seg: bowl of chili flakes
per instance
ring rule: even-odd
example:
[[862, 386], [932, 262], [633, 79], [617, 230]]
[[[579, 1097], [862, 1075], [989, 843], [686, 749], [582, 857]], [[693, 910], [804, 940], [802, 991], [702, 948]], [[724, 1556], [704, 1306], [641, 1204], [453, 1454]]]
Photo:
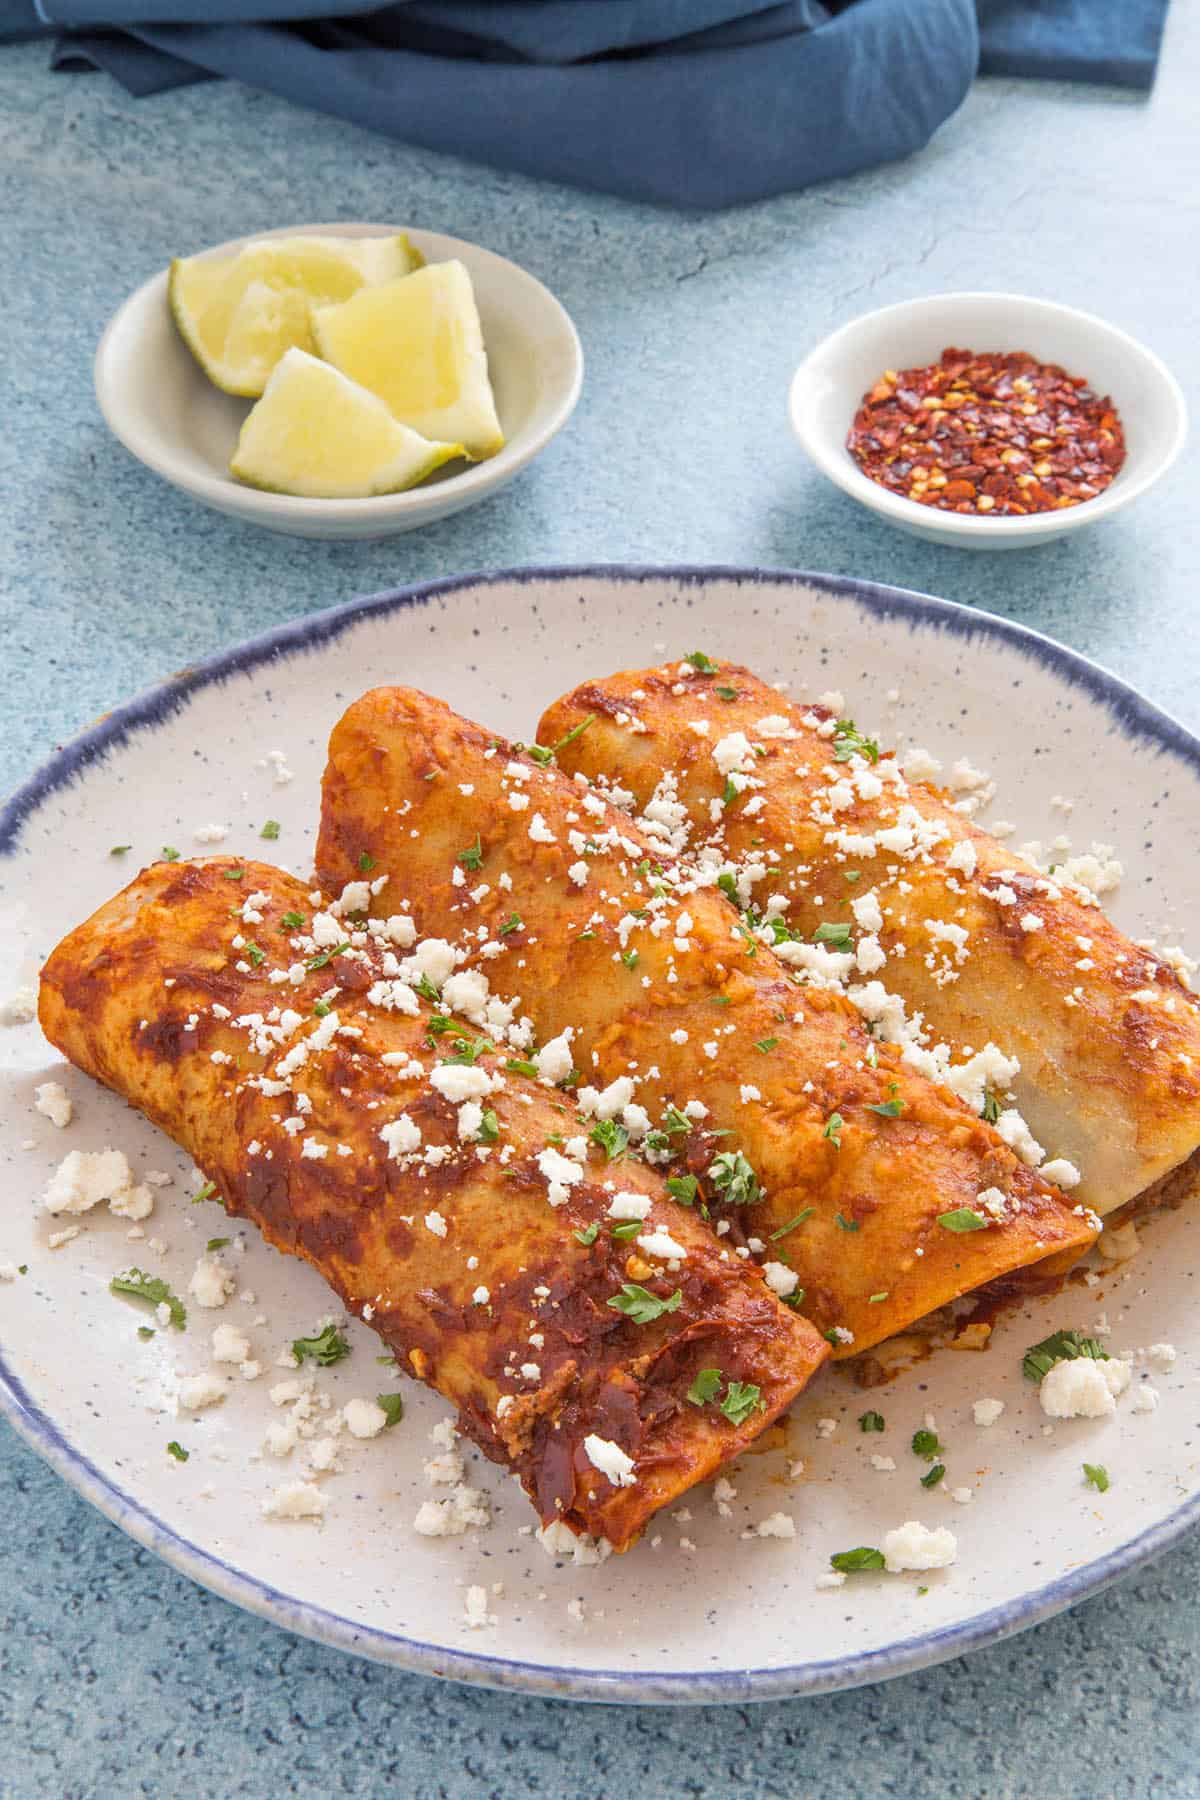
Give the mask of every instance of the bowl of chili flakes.
[[844, 492], [893, 524], [922, 538], [970, 549], [1011, 549], [1049, 541], [1109, 515], [1145, 492], [1172, 465], [1187, 436], [1187, 412], [1181, 388], [1159, 358], [1127, 334], [1094, 316], [1061, 304], [1007, 294], [959, 293], [906, 301], [858, 317], [821, 342], [797, 369], [789, 392], [789, 416], [797, 441], [817, 467]]

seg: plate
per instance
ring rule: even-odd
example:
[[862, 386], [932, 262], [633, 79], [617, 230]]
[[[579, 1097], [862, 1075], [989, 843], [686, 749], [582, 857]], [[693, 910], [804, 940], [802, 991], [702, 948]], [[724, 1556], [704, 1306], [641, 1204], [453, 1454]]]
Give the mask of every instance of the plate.
[[[15, 1427], [84, 1495], [137, 1540], [219, 1594], [290, 1629], [410, 1670], [582, 1700], [710, 1703], [812, 1693], [900, 1674], [986, 1644], [1053, 1614], [1168, 1546], [1200, 1515], [1200, 1460], [1193, 1387], [1200, 1340], [1196, 1277], [1200, 1222], [1186, 1210], [1152, 1222], [1137, 1261], [1004, 1320], [984, 1354], [942, 1354], [866, 1395], [843, 1369], [823, 1372], [780, 1429], [730, 1474], [737, 1493], [722, 1517], [708, 1487], [695, 1490], [631, 1553], [597, 1568], [552, 1561], [530, 1534], [531, 1511], [513, 1483], [472, 1453], [468, 1478], [492, 1494], [492, 1527], [445, 1540], [414, 1533], [442, 1402], [409, 1384], [401, 1426], [345, 1452], [323, 1524], [264, 1520], [260, 1500], [289, 1470], [262, 1451], [276, 1352], [330, 1309], [330, 1294], [312, 1272], [251, 1241], [236, 1263], [240, 1292], [222, 1314], [193, 1312], [186, 1333], [138, 1340], [143, 1315], [108, 1293], [110, 1276], [136, 1259], [184, 1290], [205, 1239], [229, 1227], [212, 1202], [193, 1206], [190, 1166], [157, 1132], [56, 1059], [31, 1024], [0, 1032], [0, 1153], [7, 1203], [0, 1218], [0, 1259], [29, 1271], [0, 1286], [0, 1398]], [[587, 675], [697, 650], [745, 661], [811, 695], [839, 686], [859, 723], [992, 770], [1001, 787], [990, 816], [1014, 820], [1020, 837], [1118, 845], [1130, 872], [1113, 909], [1124, 928], [1177, 942], [1200, 905], [1200, 745], [1115, 678], [1027, 629], [921, 595], [830, 577], [729, 570], [593, 568], [468, 576], [364, 599], [274, 631], [184, 673], [112, 713], [65, 748], [12, 799], [0, 823], [0, 997], [28, 981], [59, 937], [167, 843], [192, 853], [197, 830], [221, 824], [230, 856], [269, 853], [299, 872], [311, 862], [326, 734], [351, 698], [389, 676], [425, 687], [502, 731], [529, 736], [546, 700]], [[1158, 1411], [1047, 1426], [1019, 1364], [1024, 1347], [1062, 1325], [1091, 1329], [1107, 1313], [1113, 1350], [1173, 1341], [1179, 1362], [1154, 1376]], [[73, 1242], [52, 1250], [37, 1197], [67, 1149], [124, 1148], [136, 1168], [172, 1174], [140, 1241], [100, 1208]], [[909, 1518], [956, 1531], [957, 1565], [927, 1576], [859, 1575], [833, 1593], [814, 1587], [831, 1551], [867, 1543]], [[175, 1418], [170, 1395], [178, 1373], [205, 1370], [208, 1329], [219, 1319], [245, 1328], [266, 1368], [214, 1410]], [[353, 1356], [320, 1377], [333, 1403], [377, 1390], [377, 1339], [353, 1322]], [[908, 1442], [930, 1412], [946, 1448], [947, 1482], [927, 1493]], [[77, 1114], [64, 1132], [30, 1109], [35, 1083], [62, 1078]], [[485, 1586], [494, 1623], [472, 1630], [463, 1609], [466, 1586]], [[779, 1510], [795, 1519], [794, 1541], [742, 1535]], [[1113, 1483], [1103, 1496], [1083, 1486], [1082, 1462], [1105, 1464]], [[973, 1399], [1007, 1402], [997, 1426], [974, 1426]], [[857, 1429], [866, 1407], [885, 1414], [883, 1437]], [[171, 1438], [191, 1453], [182, 1466], [165, 1454]], [[872, 1468], [871, 1453], [894, 1456], [894, 1473]], [[268, 817], [281, 822], [277, 842], [259, 837]], [[971, 1504], [954, 1504], [950, 1488], [971, 1486]]]
[[[227, 469], [242, 423], [254, 402], [225, 394], [209, 381], [176, 331], [168, 306], [166, 269], [151, 278], [123, 303], [105, 330], [94, 361], [97, 400], [108, 427], [134, 456], [187, 494], [225, 514], [287, 534], [316, 538], [375, 538], [411, 530], [461, 510], [497, 492], [537, 456], [570, 419], [583, 383], [583, 354], [574, 324], [556, 298], [526, 270], [489, 250], [451, 236], [394, 224], [346, 223], [289, 225], [253, 238], [305, 235], [355, 237], [406, 234], [429, 262], [461, 259], [470, 273], [480, 315], [494, 393], [506, 444], [496, 456], [475, 465], [455, 463], [406, 493], [347, 500], [313, 499], [266, 493], [235, 481]], [[240, 237], [202, 252], [209, 257], [231, 256], [251, 239]]]

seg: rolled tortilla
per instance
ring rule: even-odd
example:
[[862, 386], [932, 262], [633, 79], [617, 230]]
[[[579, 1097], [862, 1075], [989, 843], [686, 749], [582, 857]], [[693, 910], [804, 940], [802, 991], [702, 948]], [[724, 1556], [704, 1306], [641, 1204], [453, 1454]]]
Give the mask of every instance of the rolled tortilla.
[[1093, 1227], [956, 1098], [914, 1073], [891, 1047], [875, 1044], [855, 1008], [840, 994], [799, 989], [795, 975], [747, 930], [722, 895], [659, 857], [652, 840], [589, 790], [413, 689], [375, 689], [351, 706], [332, 733], [316, 865], [325, 891], [337, 895], [366, 866], [385, 873], [423, 931], [437, 928], [453, 941], [474, 979], [477, 1006], [516, 1001], [541, 1049], [533, 1064], [548, 1081], [577, 1074], [576, 1101], [589, 1121], [615, 1124], [675, 1163], [679, 1196], [706, 1205], [726, 1240], [762, 1258], [781, 1290], [803, 1289], [802, 1307], [843, 1355], [870, 1346], [980, 1284], [1064, 1252], [1069, 1261], [1093, 1240]]
[[[774, 893], [785, 903], [781, 918], [801, 941], [830, 922], [849, 927], [850, 949], [839, 977], [868, 1017], [904, 1046], [906, 1064], [956, 1087], [974, 1106], [1000, 1112], [1000, 1129], [1030, 1157], [1045, 1147], [1052, 1177], [1069, 1180], [1063, 1160], [1081, 1173], [1075, 1196], [1100, 1214], [1152, 1198], [1175, 1196], [1200, 1180], [1200, 1008], [1169, 962], [1135, 945], [1114, 927], [1068, 867], [1049, 875], [971, 821], [950, 792], [904, 778], [895, 760], [820, 705], [798, 705], [736, 664], [703, 671], [675, 664], [584, 684], [546, 711], [540, 733], [552, 743], [588, 716], [595, 722], [563, 751], [566, 768], [619, 782], [637, 810], [660, 811], [666, 794], [682, 815], [675, 848], [716, 880], [723, 869], [759, 912]], [[721, 802], [740, 745], [746, 777], [731, 805]], [[1011, 1087], [1016, 1110], [995, 1095]]]
[[[794, 1397], [829, 1353], [817, 1331], [778, 1302], [757, 1270], [724, 1251], [698, 1219], [675, 1205], [656, 1171], [630, 1163], [614, 1185], [599, 1153], [569, 1155], [559, 1097], [514, 1073], [479, 1044], [479, 1033], [432, 1013], [397, 969], [413, 926], [399, 913], [367, 930], [329, 913], [316, 918], [303, 885], [268, 866], [245, 863], [235, 887], [227, 860], [153, 865], [60, 944], [43, 969], [39, 1012], [45, 1034], [72, 1062], [126, 1098], [185, 1147], [211, 1179], [230, 1214], [252, 1220], [276, 1248], [307, 1259], [411, 1372], [458, 1407], [461, 1427], [491, 1458], [515, 1470], [545, 1524], [558, 1520], [626, 1549], [656, 1510], [736, 1456]], [[701, 1369], [719, 1370], [721, 1382], [703, 1405], [687, 1397]], [[630, 1283], [646, 1295], [633, 1314], [609, 1305]], [[614, 1236], [618, 1220], [645, 1216], [634, 1238]]]

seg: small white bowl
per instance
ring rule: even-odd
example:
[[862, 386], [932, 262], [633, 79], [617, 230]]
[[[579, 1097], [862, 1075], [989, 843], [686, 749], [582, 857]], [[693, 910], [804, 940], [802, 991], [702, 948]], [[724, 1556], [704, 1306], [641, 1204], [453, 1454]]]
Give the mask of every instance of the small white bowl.
[[[313, 538], [373, 538], [408, 531], [449, 515], [496, 493], [537, 455], [570, 418], [582, 387], [583, 355], [577, 332], [564, 308], [539, 281], [513, 263], [481, 247], [441, 234], [388, 224], [338, 223], [286, 227], [252, 237], [311, 235], [353, 237], [391, 235], [403, 229], [429, 262], [459, 258], [469, 271], [476, 296], [505, 446], [496, 456], [478, 464], [454, 463], [424, 484], [401, 494], [349, 500], [312, 499], [264, 493], [234, 481], [227, 467], [251, 402], [224, 394], [209, 381], [178, 334], [169, 311], [165, 269], [140, 287], [113, 316], [98, 346], [94, 369], [97, 399], [109, 429], [134, 456], [176, 486], [218, 511], [279, 532]], [[233, 255], [249, 238], [227, 241], [202, 254], [213, 257]]]
[[[1187, 436], [1187, 412], [1181, 388], [1162, 362], [1134, 339], [1098, 318], [1064, 305], [1010, 294], [957, 293], [902, 302], [858, 317], [821, 342], [797, 369], [789, 391], [789, 422], [802, 448], [822, 472], [848, 495], [900, 528], [922, 538], [969, 549], [1012, 549], [1052, 540], [1112, 514], [1144, 492], [1172, 465]], [[892, 493], [862, 473], [845, 446], [860, 401], [886, 369], [922, 367], [936, 362], [949, 345], [982, 352], [1023, 351], [1081, 377], [1100, 395], [1111, 395], [1125, 429], [1127, 458], [1113, 482], [1097, 497], [1070, 508], [1019, 517], [985, 517], [938, 511]]]

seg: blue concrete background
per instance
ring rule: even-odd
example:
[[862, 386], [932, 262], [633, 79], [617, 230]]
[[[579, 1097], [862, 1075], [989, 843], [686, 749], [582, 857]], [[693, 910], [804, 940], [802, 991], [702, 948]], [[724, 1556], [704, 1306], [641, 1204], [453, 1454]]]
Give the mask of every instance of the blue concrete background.
[[[1195, 94], [1200, 71], [1200, 17], [1178, 5], [1170, 15], [1161, 78], [1149, 102], [1104, 90], [984, 83], [928, 150], [908, 163], [813, 192], [710, 218], [670, 215], [413, 152], [232, 86], [212, 83], [134, 104], [102, 77], [51, 77], [44, 45], [0, 55], [0, 625], [6, 654], [0, 784], [10, 786], [74, 728], [197, 654], [354, 593], [477, 567], [566, 560], [721, 561], [835, 570], [902, 584], [988, 607], [1046, 630], [1114, 668], [1197, 728], [1197, 456], [1120, 518], [1043, 550], [987, 558], [898, 536], [824, 484], [791, 447], [783, 412], [787, 376], [808, 345], [860, 310], [919, 293], [977, 286], [1039, 293], [1098, 311], [1157, 348], [1195, 397], [1198, 199]], [[293, 1639], [194, 1588], [121, 1537], [0, 1427], [0, 1792], [6, 1796], [525, 1796], [938, 1796], [1193, 1796], [1200, 1792], [1200, 1545], [1195, 1541], [1065, 1617], [1000, 1647], [879, 1689], [742, 1710], [576, 1709], [409, 1678]], [[148, 474], [106, 435], [92, 399], [90, 361], [104, 322], [126, 292], [169, 259], [244, 231], [341, 217], [417, 223], [477, 240], [525, 264], [555, 289], [576, 318], [589, 360], [586, 392], [572, 427], [516, 485], [479, 509], [390, 544], [323, 545], [266, 536], [199, 509]]]

